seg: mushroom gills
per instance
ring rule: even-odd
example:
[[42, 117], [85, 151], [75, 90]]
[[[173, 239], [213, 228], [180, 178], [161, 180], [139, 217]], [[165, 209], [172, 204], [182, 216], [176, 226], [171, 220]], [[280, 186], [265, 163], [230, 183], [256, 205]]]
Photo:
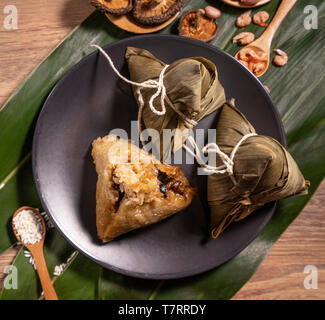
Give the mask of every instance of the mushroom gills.
[[216, 36], [218, 31], [218, 24], [212, 19], [206, 16], [201, 10], [195, 9], [190, 9], [182, 15], [179, 25], [178, 30], [180, 35], [183, 36], [192, 38], [206, 42], [213, 40]]
[[91, 0], [90, 3], [97, 9], [102, 12], [106, 14], [107, 13], [113, 14], [118, 16], [127, 14], [128, 13], [133, 9], [133, 1], [131, 0]]
[[172, 17], [181, 10], [186, 0], [134, 0], [132, 15], [135, 21], [140, 24], [149, 26], [158, 25], [163, 23]]

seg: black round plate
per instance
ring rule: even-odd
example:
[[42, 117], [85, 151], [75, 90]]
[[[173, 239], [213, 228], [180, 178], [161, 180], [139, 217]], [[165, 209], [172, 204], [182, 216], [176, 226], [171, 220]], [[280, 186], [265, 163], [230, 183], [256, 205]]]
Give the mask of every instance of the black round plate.
[[[131, 120], [137, 119], [137, 107], [129, 85], [123, 82], [113, 73], [104, 57], [96, 51], [74, 66], [57, 84], [47, 99], [39, 117], [34, 137], [33, 154], [33, 163], [34, 177], [43, 206], [59, 231], [81, 252], [106, 268], [128, 275], [141, 278], [162, 279], [180, 278], [197, 274], [217, 267], [243, 250], [259, 233], [269, 220], [275, 210], [276, 203], [268, 204], [242, 221], [232, 225], [216, 240], [209, 238], [209, 221], [206, 197], [206, 177], [196, 176], [196, 165], [182, 165], [182, 169], [193, 185], [198, 186], [199, 194], [188, 208], [157, 224], [128, 233], [107, 244], [102, 244], [97, 237], [95, 221], [95, 194], [97, 177], [91, 155], [91, 143], [95, 138], [107, 135], [113, 128], [122, 128], [129, 131]], [[151, 35], [134, 37], [113, 43], [104, 47], [122, 74], [128, 76], [128, 71], [124, 56], [127, 46], [133, 46], [146, 49], [168, 64], [183, 57], [202, 56], [213, 61], [217, 66], [220, 80], [226, 90], [227, 98], [235, 98], [238, 107], [255, 127], [258, 133], [271, 136], [285, 144], [284, 130], [278, 114], [270, 98], [257, 78], [231, 56], [215, 47], [198, 41], [176, 36]], [[217, 116], [217, 111], [198, 123], [198, 128], [215, 128]]]

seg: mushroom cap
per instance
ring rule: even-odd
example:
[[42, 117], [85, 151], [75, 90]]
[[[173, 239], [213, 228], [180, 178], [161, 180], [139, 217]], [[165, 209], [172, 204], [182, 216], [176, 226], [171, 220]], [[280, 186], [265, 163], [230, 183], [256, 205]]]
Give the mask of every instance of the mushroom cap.
[[91, 0], [90, 2], [95, 8], [104, 13], [109, 13], [120, 16], [126, 14], [132, 10], [133, 6], [133, 1], [131, 0]]
[[154, 25], [158, 25], [166, 21], [172, 17], [181, 10], [186, 0], [133, 0], [133, 9], [132, 13], [134, 20], [140, 24], [153, 26]]
[[190, 9], [183, 14], [180, 20], [178, 28], [179, 35], [192, 38], [206, 42], [213, 40], [217, 35], [219, 27], [217, 23], [212, 19], [203, 14], [201, 10], [197, 9]]

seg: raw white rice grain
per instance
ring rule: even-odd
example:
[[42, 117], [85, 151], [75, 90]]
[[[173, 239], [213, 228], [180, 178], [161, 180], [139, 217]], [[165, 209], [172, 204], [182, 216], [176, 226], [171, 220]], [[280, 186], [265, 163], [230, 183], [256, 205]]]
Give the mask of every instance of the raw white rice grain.
[[36, 267], [35, 261], [31, 254], [28, 250], [24, 250], [24, 256], [29, 259], [29, 263], [32, 264], [32, 265], [36, 271], [37, 268]]
[[13, 220], [13, 224], [17, 234], [21, 239], [22, 243], [27, 244], [34, 244], [38, 242], [42, 239], [43, 229], [42, 224], [39, 217], [31, 210], [23, 210], [15, 216]]
[[41, 214], [45, 221], [46, 227], [47, 229], [51, 229], [55, 227], [54, 226], [51, 221], [49, 217], [46, 212], [42, 212]]

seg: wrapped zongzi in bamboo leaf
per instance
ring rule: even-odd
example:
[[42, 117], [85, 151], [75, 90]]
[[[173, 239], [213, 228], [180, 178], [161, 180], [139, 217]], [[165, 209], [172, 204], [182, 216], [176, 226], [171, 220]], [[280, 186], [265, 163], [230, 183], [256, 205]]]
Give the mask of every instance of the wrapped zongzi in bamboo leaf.
[[[304, 178], [293, 158], [280, 143], [271, 137], [255, 134], [255, 129], [238, 109], [231, 103], [225, 103], [221, 111], [216, 130], [216, 143], [224, 154], [230, 155], [241, 139], [243, 139], [238, 148], [233, 159], [233, 176], [228, 173], [220, 174], [213, 173], [208, 176], [208, 201], [210, 206], [212, 237], [216, 238], [234, 221], [238, 221], [246, 217], [252, 212], [267, 203], [289, 197], [307, 194], [309, 183]], [[216, 167], [222, 163], [218, 155]]]
[[[166, 112], [162, 115], [155, 114], [149, 107], [148, 102], [157, 90], [152, 88], [141, 88], [141, 93], [143, 97], [144, 105], [142, 113], [142, 119], [146, 128], [154, 129], [158, 131], [160, 135], [159, 140], [156, 145], [157, 150], [160, 151], [160, 159], [166, 159], [165, 156], [168, 151], [162, 147], [163, 143], [162, 135], [164, 129], [176, 130], [175, 134], [171, 142], [170, 149], [175, 152], [181, 147], [188, 135], [187, 131], [193, 128], [193, 124], [187, 120], [197, 122], [221, 106], [225, 101], [225, 93], [223, 88], [218, 79], [218, 75], [216, 67], [212, 62], [202, 57], [180, 59], [174, 62], [164, 71], [163, 79], [163, 83], [166, 89]], [[130, 75], [130, 79], [135, 82], [140, 83], [150, 80], [158, 80], [166, 64], [155, 57], [151, 53], [146, 50], [132, 47], [128, 47], [125, 56], [128, 64]], [[155, 109], [162, 110], [161, 101], [158, 97], [154, 102]], [[136, 92], [137, 87], [133, 86], [136, 100], [139, 106], [139, 98]], [[185, 116], [181, 118], [180, 114]], [[172, 107], [168, 103], [172, 103]]]

